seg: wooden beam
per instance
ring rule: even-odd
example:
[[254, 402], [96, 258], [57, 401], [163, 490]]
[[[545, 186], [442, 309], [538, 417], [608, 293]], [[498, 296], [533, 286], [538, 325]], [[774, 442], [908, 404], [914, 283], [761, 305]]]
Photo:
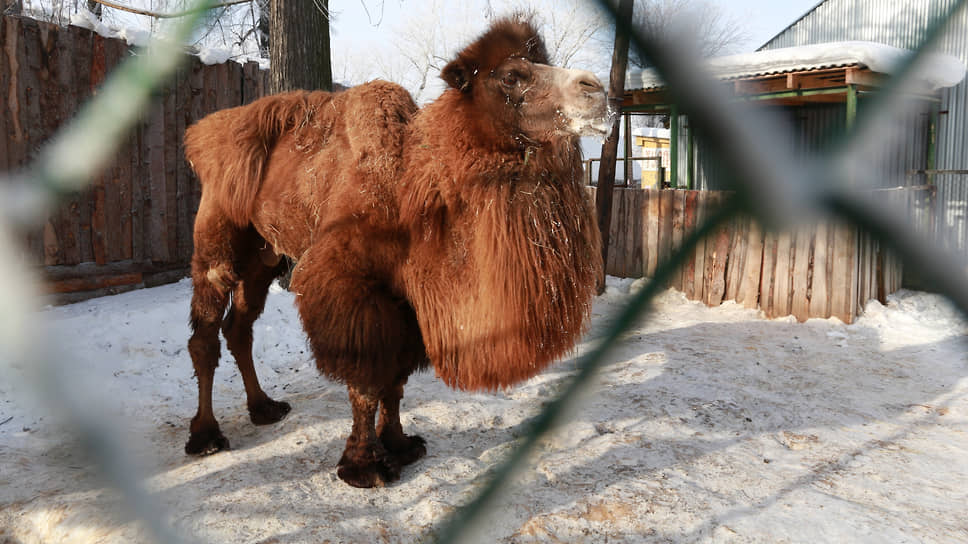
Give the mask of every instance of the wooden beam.
[[47, 288], [48, 292], [58, 294], [97, 290], [112, 287], [135, 285], [142, 283], [143, 279], [141, 273], [133, 273], [131, 274], [123, 274], [111, 276], [87, 277], [62, 280], [49, 283]]
[[849, 85], [856, 85], [866, 87], [879, 87], [883, 86], [885, 78], [882, 74], [876, 73], [869, 70], [856, 67], [847, 67], [845, 75], [845, 82]]

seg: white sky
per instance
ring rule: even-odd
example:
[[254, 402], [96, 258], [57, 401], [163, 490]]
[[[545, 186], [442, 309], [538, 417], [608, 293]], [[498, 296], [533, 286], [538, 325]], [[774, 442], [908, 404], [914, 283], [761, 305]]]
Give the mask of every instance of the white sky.
[[[395, 23], [428, 3], [426, 0], [352, 0], [348, 1], [330, 1], [330, 8], [334, 14], [333, 29], [333, 41], [349, 40], [356, 44], [372, 42], [378, 46], [384, 43]], [[711, 4], [719, 6], [727, 13], [746, 23], [748, 32], [751, 38], [742, 52], [755, 50], [817, 4], [819, 0], [710, 0]]]
[[818, 0], [714, 0], [713, 3], [718, 5], [728, 12], [735, 15], [742, 21], [746, 21], [751, 38], [747, 48], [743, 52], [752, 51], [762, 45], [819, 3]]
[[[485, 12], [478, 18], [472, 8], [460, 9], [447, 0], [330, 0], [334, 80], [350, 85], [375, 78], [389, 79], [402, 84], [412, 92], [419, 104], [434, 97], [444, 88], [435, 73], [423, 81], [399, 49], [401, 28], [424, 28], [421, 32], [431, 33], [425, 38], [441, 45], [438, 55], [448, 56], [464, 45], [466, 40], [484, 30], [486, 23], [484, 15], [500, 14], [512, 11], [519, 5], [558, 5], [554, 2], [537, 0], [465, 0]], [[698, 0], [722, 9], [724, 18], [738, 22], [749, 37], [745, 43], [737, 44], [729, 53], [751, 52], [774, 36], [817, 4], [817, 0]], [[607, 77], [609, 52], [601, 53], [589, 45], [584, 53], [572, 60], [572, 66], [591, 70], [601, 77]], [[447, 20], [446, 26], [433, 22], [429, 25], [418, 23], [434, 16]], [[600, 38], [603, 43], [611, 43], [612, 37]], [[590, 12], [595, 0], [587, 0]]]

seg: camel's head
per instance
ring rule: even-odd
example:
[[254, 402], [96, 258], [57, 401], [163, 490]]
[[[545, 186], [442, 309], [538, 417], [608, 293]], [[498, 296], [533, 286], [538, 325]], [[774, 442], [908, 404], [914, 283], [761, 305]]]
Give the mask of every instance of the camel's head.
[[495, 136], [508, 135], [525, 144], [534, 143], [540, 144], [562, 136], [605, 135], [610, 125], [605, 89], [596, 76], [588, 71], [559, 68], [550, 65], [544, 43], [531, 22], [525, 17], [514, 16], [496, 21], [484, 34], [458, 54], [442, 71], [441, 76], [451, 87], [461, 93], [461, 100], [469, 105], [478, 121], [476, 129], [493, 131]]

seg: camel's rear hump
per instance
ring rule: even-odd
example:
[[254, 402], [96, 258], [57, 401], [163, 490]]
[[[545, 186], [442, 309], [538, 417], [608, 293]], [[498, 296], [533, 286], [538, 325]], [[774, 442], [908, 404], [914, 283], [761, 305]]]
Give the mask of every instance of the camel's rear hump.
[[315, 109], [332, 100], [332, 93], [296, 91], [262, 98], [248, 105], [219, 111], [209, 115], [187, 129], [185, 136], [185, 152], [187, 159], [198, 176], [205, 194], [218, 205], [233, 223], [243, 227], [250, 222], [252, 209], [261, 184], [266, 162], [278, 138], [288, 130], [305, 122]]
[[317, 160], [314, 154], [322, 152], [338, 155], [338, 169], [364, 171], [364, 177], [375, 176], [381, 178], [394, 176], [399, 164], [406, 127], [417, 108], [408, 92], [398, 85], [377, 80], [338, 93], [298, 91], [265, 97], [247, 105], [215, 112], [189, 128], [185, 136], [185, 152], [210, 202], [216, 203], [233, 223], [243, 227], [251, 223], [254, 203], [263, 183], [267, 165], [276, 145], [284, 139], [304, 153], [303, 159], [309, 163]]

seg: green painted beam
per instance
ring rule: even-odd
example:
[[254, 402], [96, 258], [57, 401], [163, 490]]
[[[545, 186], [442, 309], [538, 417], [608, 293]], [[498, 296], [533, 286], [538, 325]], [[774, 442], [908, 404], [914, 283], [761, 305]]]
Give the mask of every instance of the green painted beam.
[[690, 122], [687, 126], [687, 175], [686, 188], [690, 190], [694, 189], [695, 179], [695, 139]]
[[652, 104], [648, 105], [638, 105], [622, 106], [622, 112], [645, 113], [668, 113], [671, 109], [671, 104]]
[[857, 110], [857, 102], [858, 94], [856, 85], [847, 85], [846, 110], [846, 129], [851, 130], [856, 120]]
[[[670, 117], [670, 128], [671, 132], [670, 137], [670, 186], [675, 189], [678, 185], [678, 150], [679, 116], [678, 105], [673, 104], [671, 108]], [[659, 188], [661, 189], [661, 183]]]
[[624, 158], [623, 162], [624, 176], [624, 182], [626, 186], [629, 186], [633, 180], [633, 164], [631, 158], [633, 155], [632, 149], [631, 116], [626, 113], [623, 115], [624, 121]]

